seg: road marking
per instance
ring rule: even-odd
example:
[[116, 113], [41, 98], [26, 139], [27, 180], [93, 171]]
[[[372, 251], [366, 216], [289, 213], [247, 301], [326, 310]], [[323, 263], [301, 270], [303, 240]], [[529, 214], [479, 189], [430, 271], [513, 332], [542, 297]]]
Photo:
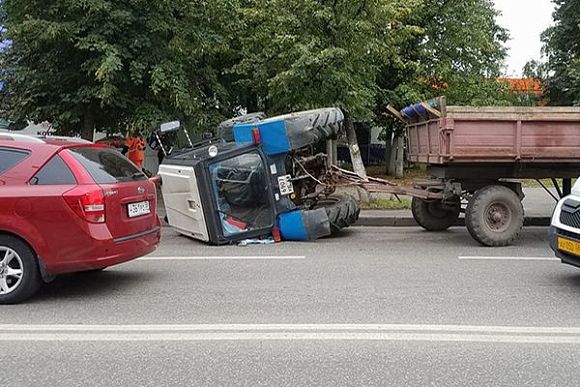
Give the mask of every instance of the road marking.
[[186, 256], [180, 257], [174, 256], [176, 257], [145, 257], [137, 259], [136, 261], [165, 261], [169, 260], [178, 261], [185, 261], [208, 260], [301, 260], [306, 259], [306, 256]]
[[518, 343], [549, 344], [580, 344], [580, 327], [528, 327], [506, 326], [431, 325], [387, 324], [206, 324], [164, 325], [24, 325], [8, 324], [0, 326], [0, 341], [26, 341], [30, 342], [47, 341], [75, 341], [79, 342], [96, 341], [237, 341], [279, 340], [289, 341], [310, 340], [355, 340], [451, 342]]
[[497, 256], [459, 256], [458, 258], [461, 260], [480, 260], [503, 261], [560, 261], [560, 259], [553, 257], [515, 257], [503, 256], [505, 257]]

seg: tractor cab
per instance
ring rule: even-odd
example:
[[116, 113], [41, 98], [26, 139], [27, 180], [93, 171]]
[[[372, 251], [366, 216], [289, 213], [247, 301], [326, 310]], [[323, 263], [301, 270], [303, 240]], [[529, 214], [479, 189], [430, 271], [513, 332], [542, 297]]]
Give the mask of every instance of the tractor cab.
[[[284, 240], [310, 240], [330, 235], [333, 230], [348, 226], [358, 218], [358, 206], [352, 198], [345, 202], [334, 199], [329, 202], [327, 196], [332, 193], [319, 190], [315, 187], [317, 170], [308, 171], [310, 164], [319, 166], [324, 157], [305, 156], [301, 153], [308, 149], [312, 142], [325, 139], [324, 133], [336, 134], [342, 120], [342, 113], [337, 108], [321, 110], [265, 119], [261, 116], [252, 115], [251, 121], [238, 121], [220, 125], [221, 139], [212, 139], [166, 155], [159, 169], [162, 191], [169, 224], [179, 233], [211, 244], [230, 244], [246, 239], [260, 238], [280, 235]], [[338, 222], [328, 217], [328, 213], [331, 209], [340, 216]], [[329, 204], [330, 208], [316, 205], [322, 198], [321, 203]]]

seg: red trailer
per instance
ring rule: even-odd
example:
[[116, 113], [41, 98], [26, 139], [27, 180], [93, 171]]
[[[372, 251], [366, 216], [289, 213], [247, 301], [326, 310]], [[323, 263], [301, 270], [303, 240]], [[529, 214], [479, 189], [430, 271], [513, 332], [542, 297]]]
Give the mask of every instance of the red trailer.
[[[580, 107], [472, 107], [446, 106], [444, 97], [405, 108], [400, 112], [390, 110], [406, 123], [408, 139], [408, 161], [427, 164], [430, 180], [416, 183], [414, 187], [391, 186], [385, 190], [413, 196], [412, 210], [415, 219], [424, 228], [431, 231], [444, 230], [455, 224], [461, 212], [465, 213], [466, 226], [474, 239], [487, 246], [502, 246], [510, 244], [517, 236], [523, 225], [524, 211], [521, 202], [524, 196], [519, 179], [552, 179], [560, 196], [569, 194], [571, 187], [571, 179], [580, 176]], [[562, 190], [556, 179], [563, 179]], [[366, 185], [372, 192], [374, 184]]]

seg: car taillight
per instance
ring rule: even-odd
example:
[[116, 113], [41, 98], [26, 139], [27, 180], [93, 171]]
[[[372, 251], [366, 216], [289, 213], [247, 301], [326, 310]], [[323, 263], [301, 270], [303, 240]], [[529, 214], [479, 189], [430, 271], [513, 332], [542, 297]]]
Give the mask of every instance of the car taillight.
[[91, 223], [105, 223], [105, 197], [101, 188], [93, 186], [78, 186], [62, 195], [73, 211], [82, 218]]

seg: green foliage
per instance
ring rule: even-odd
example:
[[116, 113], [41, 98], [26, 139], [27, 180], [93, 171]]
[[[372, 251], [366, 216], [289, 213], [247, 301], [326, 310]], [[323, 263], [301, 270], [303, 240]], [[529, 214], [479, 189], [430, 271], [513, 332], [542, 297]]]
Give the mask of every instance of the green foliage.
[[497, 24], [491, 0], [147, 0], [1, 0], [0, 21], [8, 30], [0, 30], [0, 41], [12, 39], [12, 47], [0, 53], [0, 81], [7, 85], [0, 93], [0, 101], [15, 120], [51, 121], [63, 133], [78, 133], [80, 128], [87, 137], [93, 129], [116, 131], [132, 126], [148, 129], [164, 120], [180, 119], [187, 127], [206, 130], [240, 110], [263, 110], [275, 113], [333, 105], [344, 108], [348, 117], [394, 128], [394, 122], [384, 114], [388, 102], [398, 107], [445, 93], [452, 104], [505, 104], [503, 85], [496, 82], [505, 52], [503, 45], [507, 35]]
[[88, 136], [92, 128], [116, 130], [132, 125], [148, 128], [166, 119], [181, 118], [201, 126], [217, 120], [227, 108], [228, 98], [224, 80], [220, 69], [228, 58], [231, 27], [234, 22], [235, 3], [229, 0], [195, 1], [178, 0], [166, 1], [131, 0], [120, 2], [109, 0], [4, 0], [2, 5], [4, 18], [3, 23], [8, 29], [5, 37], [13, 40], [13, 46], [0, 55], [3, 70], [0, 74], [0, 79], [7, 82], [5, 93], [12, 95], [11, 108], [12, 116], [17, 119], [49, 120], [63, 132], [75, 132], [81, 125]]
[[401, 23], [401, 19], [409, 16], [417, 1], [384, 0], [254, 0], [247, 2], [240, 12], [243, 27], [241, 33], [241, 62], [233, 69], [241, 78], [239, 83], [245, 90], [253, 95], [259, 108], [272, 112], [278, 112], [331, 105], [341, 106], [357, 119], [371, 119], [377, 90], [376, 80], [379, 68], [383, 62], [400, 60], [397, 49], [401, 34], [407, 34], [412, 27]]
[[488, 105], [504, 104], [505, 86], [497, 82], [506, 54], [505, 43], [508, 38], [507, 31], [498, 25], [496, 21], [497, 13], [491, 0], [426, 0], [425, 5], [416, 16], [426, 32], [420, 37], [418, 58], [420, 75], [419, 80], [424, 91], [430, 97], [445, 91], [449, 104]]
[[544, 71], [549, 74], [547, 78], [547, 93], [551, 104], [558, 105], [580, 105], [580, 0], [553, 0], [557, 7], [554, 15], [555, 25], [547, 30], [543, 35], [544, 47], [548, 60]]
[[385, 63], [382, 67], [378, 83], [380, 91], [375, 111], [378, 124], [386, 128], [386, 137], [390, 138], [392, 132], [401, 133], [404, 128], [399, 122], [383, 113], [387, 104], [400, 107], [442, 95], [446, 95], [448, 104], [481, 106], [486, 105], [510, 105], [513, 99], [507, 91], [506, 85], [497, 81], [506, 55], [505, 43], [509, 37], [506, 31], [496, 23], [497, 12], [491, 0], [424, 0], [421, 6], [415, 9], [404, 22], [416, 26], [413, 34], [406, 36], [399, 46], [402, 60], [391, 63]]

